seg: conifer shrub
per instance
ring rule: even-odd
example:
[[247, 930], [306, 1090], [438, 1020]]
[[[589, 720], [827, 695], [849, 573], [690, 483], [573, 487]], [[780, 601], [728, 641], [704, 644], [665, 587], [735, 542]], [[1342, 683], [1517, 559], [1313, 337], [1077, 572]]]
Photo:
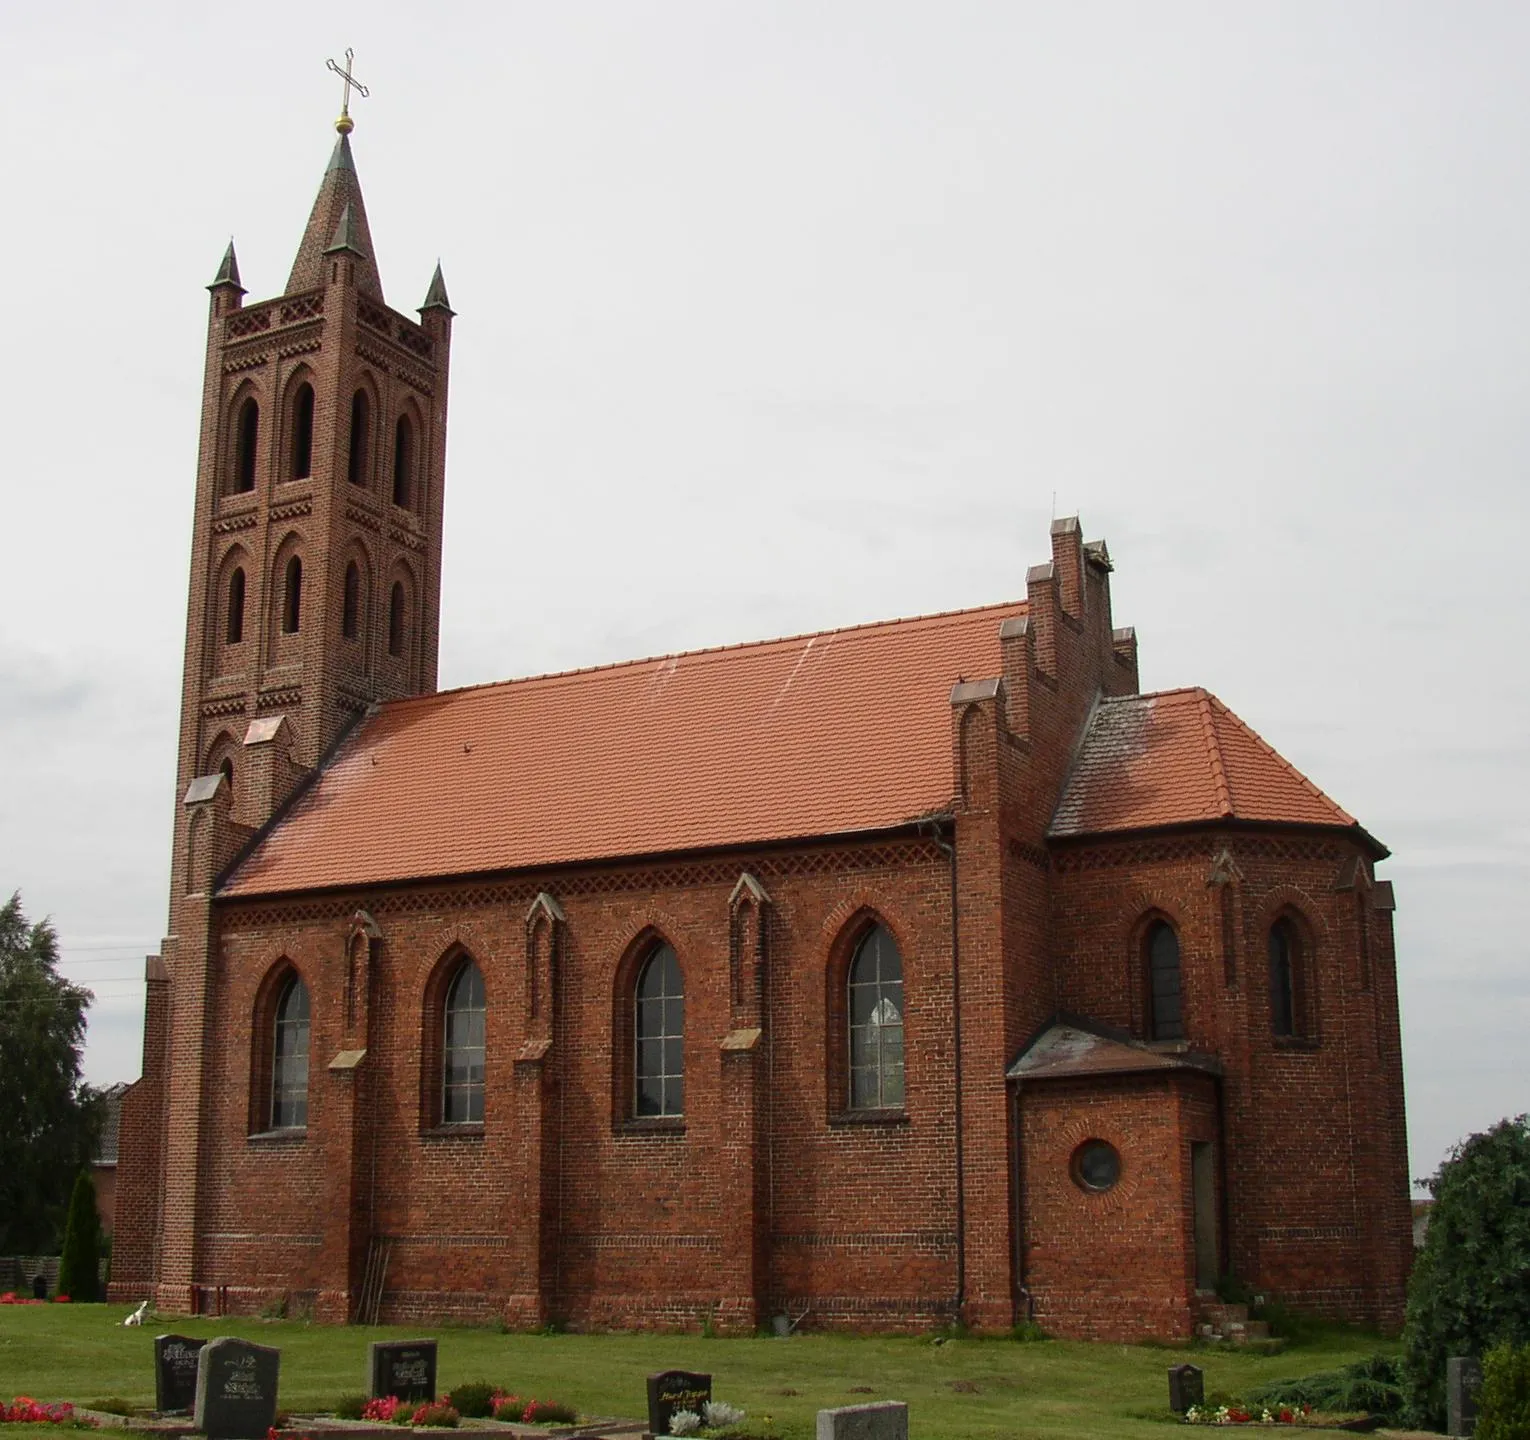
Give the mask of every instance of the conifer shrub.
[[72, 1302], [94, 1302], [99, 1300], [99, 1268], [101, 1233], [94, 1186], [88, 1169], [82, 1168], [77, 1176], [70, 1202], [61, 1255], [57, 1291], [60, 1296], [68, 1295]]
[[468, 1418], [489, 1418], [493, 1412], [495, 1400], [499, 1392], [497, 1387], [485, 1381], [461, 1383], [449, 1392], [447, 1400], [460, 1416]]

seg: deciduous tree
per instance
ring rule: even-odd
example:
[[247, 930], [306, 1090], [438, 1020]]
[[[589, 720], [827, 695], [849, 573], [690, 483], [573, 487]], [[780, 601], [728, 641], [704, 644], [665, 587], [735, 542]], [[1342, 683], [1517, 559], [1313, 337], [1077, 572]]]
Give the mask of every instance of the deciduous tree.
[[1416, 1261], [1409, 1288], [1404, 1365], [1406, 1386], [1416, 1421], [1444, 1428], [1446, 1361], [1453, 1356], [1482, 1357], [1492, 1346], [1530, 1344], [1530, 1116], [1522, 1115], [1459, 1143], [1427, 1184], [1433, 1197], [1424, 1247]]
[[71, 1186], [81, 1167], [89, 1163], [99, 1126], [100, 1103], [81, 1077], [86, 1008], [94, 997], [59, 974], [57, 937], [49, 920], [28, 925], [17, 893], [0, 908], [0, 1254], [51, 1253], [59, 1242]]

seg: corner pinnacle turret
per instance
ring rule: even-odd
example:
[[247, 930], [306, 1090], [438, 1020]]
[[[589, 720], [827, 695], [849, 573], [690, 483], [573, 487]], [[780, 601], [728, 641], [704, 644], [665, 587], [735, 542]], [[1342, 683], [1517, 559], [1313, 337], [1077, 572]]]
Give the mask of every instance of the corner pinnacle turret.
[[207, 288], [211, 290], [227, 286], [236, 289], [241, 295], [246, 293], [241, 283], [234, 243], [231, 237], [214, 280]]

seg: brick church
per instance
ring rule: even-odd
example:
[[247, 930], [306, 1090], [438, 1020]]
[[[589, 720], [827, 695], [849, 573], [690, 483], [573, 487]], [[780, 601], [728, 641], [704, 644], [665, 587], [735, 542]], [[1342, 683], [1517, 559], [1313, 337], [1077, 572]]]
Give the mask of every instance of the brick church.
[[1400, 1322], [1411, 1243], [1391, 886], [1373, 875], [1385, 847], [1205, 690], [1140, 693], [1135, 632], [1112, 626], [1108, 548], [1062, 518], [1016, 599], [972, 609], [441, 692], [436, 687], [451, 310], [439, 268], [414, 320], [385, 303], [345, 116], [282, 296], [246, 305], [232, 245], [210, 287], [167, 939], [147, 964], [143, 1074], [123, 1100], [112, 1296], [175, 1311], [249, 1313], [280, 1301], [325, 1321], [475, 1319], [594, 1328], [685, 1325], [745, 1333], [783, 1313], [805, 1325], [908, 1330], [956, 1320], [997, 1331], [1029, 1317], [1059, 1336], [1185, 1336], [1225, 1275], [1312, 1311], [1390, 1327]]

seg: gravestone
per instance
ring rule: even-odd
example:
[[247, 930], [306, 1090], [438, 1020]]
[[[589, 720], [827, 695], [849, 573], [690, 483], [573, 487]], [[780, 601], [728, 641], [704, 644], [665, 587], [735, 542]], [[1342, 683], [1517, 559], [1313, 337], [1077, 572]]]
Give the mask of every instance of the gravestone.
[[434, 1401], [436, 1397], [437, 1343], [434, 1339], [401, 1342], [372, 1342], [369, 1347], [369, 1395], [375, 1398], [395, 1396], [402, 1400], [417, 1401]]
[[649, 1375], [647, 1379], [648, 1407], [648, 1429], [654, 1436], [670, 1435], [670, 1418], [678, 1410], [688, 1410], [700, 1415], [704, 1404], [711, 1399], [712, 1378], [710, 1374], [673, 1370]]
[[1193, 1406], [1198, 1407], [1204, 1405], [1204, 1383], [1202, 1370], [1193, 1364], [1185, 1363], [1168, 1368], [1169, 1402], [1171, 1410], [1182, 1414]]
[[1455, 1437], [1474, 1435], [1478, 1410], [1478, 1394], [1482, 1379], [1479, 1360], [1471, 1357], [1450, 1357], [1447, 1361], [1447, 1384], [1448, 1434]]
[[156, 1409], [161, 1412], [189, 1411], [195, 1403], [199, 1353], [207, 1340], [166, 1333], [154, 1338]]
[[195, 1427], [211, 1440], [264, 1440], [276, 1417], [280, 1350], [231, 1337], [220, 1337], [207, 1342], [200, 1351], [196, 1388], [194, 1420]]
[[908, 1440], [908, 1408], [906, 1403], [890, 1401], [819, 1410], [816, 1422], [816, 1440]]
[[40, 1273], [35, 1275], [32, 1284], [34, 1299], [46, 1300], [48, 1295], [48, 1282], [46, 1276]]

